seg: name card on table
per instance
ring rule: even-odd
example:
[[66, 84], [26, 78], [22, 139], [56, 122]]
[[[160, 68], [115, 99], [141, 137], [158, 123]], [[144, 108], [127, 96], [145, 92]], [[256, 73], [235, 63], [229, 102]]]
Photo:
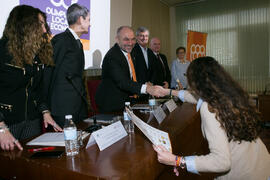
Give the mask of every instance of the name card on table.
[[173, 99], [170, 100], [165, 103], [165, 104], [167, 107], [169, 111], [170, 112], [174, 111], [177, 107], [177, 106]]
[[99, 130], [92, 133], [87, 144], [86, 148], [90, 147], [92, 145], [97, 143], [98, 146], [100, 150], [101, 151], [105, 149], [111, 145], [115, 143], [124, 137], [127, 136], [127, 133], [124, 128], [120, 120], [116, 122]]
[[164, 119], [165, 119], [166, 115], [162, 108], [161, 109], [161, 105], [159, 106], [155, 109], [153, 113], [159, 124], [161, 124]]

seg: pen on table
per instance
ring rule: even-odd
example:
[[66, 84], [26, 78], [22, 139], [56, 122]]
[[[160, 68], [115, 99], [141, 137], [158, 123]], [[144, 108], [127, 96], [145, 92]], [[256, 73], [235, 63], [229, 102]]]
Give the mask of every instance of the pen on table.
[[41, 147], [43, 148], [38, 148], [28, 149], [29, 152], [33, 152], [44, 151], [48, 151], [53, 150], [56, 148], [54, 147]]

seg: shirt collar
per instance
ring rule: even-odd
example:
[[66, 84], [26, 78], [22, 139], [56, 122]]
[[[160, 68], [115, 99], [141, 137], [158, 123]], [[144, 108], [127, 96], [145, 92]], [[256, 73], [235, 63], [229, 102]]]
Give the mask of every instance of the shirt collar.
[[199, 99], [196, 106], [196, 111], [198, 112], [202, 105], [203, 101], [200, 97]]
[[73, 29], [72, 29], [68, 27], [68, 28], [76, 40], [79, 39], [80, 39]]
[[153, 52], [156, 56], [160, 53], [157, 53], [153, 51]]
[[143, 48], [145, 47], [142, 47], [139, 43], [139, 45], [142, 50], [143, 51], [147, 51], [147, 47]]
[[182, 61], [178, 58], [177, 58], [178, 62], [182, 64], [185, 64], [187, 63], [187, 60], [185, 58], [184, 63], [182, 63]]
[[126, 52], [121, 49], [122, 53], [126, 56], [128, 56], [128, 53]]
[[124, 51], [121, 49], [122, 52], [127, 60], [128, 60], [128, 53]]

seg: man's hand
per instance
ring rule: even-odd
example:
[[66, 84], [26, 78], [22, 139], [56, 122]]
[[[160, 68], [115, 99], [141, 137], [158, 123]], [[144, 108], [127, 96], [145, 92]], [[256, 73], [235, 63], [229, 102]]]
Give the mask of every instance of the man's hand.
[[150, 82], [146, 82], [147, 87], [149, 84], [149, 86], [153, 86], [154, 85]]
[[167, 81], [165, 81], [164, 80], [163, 85], [164, 83], [163, 88], [168, 89], [169, 85]]
[[56, 124], [56, 123], [51, 116], [49, 112], [48, 113], [44, 113], [43, 116], [45, 128], [47, 128], [49, 124], [52, 125], [55, 131], [63, 131], [60, 126]]
[[165, 89], [163, 87], [159, 86], [151, 86], [147, 85], [146, 90], [147, 93], [153, 96], [160, 97], [166, 96], [167, 95], [167, 91], [165, 91]]

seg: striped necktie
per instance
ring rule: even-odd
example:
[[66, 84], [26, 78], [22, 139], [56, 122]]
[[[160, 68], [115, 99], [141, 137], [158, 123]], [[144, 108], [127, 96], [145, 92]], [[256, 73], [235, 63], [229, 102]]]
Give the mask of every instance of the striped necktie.
[[161, 61], [162, 67], [163, 67], [164, 77], [166, 77], [166, 71], [165, 66], [162, 59], [161, 58], [159, 54], [157, 54], [157, 58]]

